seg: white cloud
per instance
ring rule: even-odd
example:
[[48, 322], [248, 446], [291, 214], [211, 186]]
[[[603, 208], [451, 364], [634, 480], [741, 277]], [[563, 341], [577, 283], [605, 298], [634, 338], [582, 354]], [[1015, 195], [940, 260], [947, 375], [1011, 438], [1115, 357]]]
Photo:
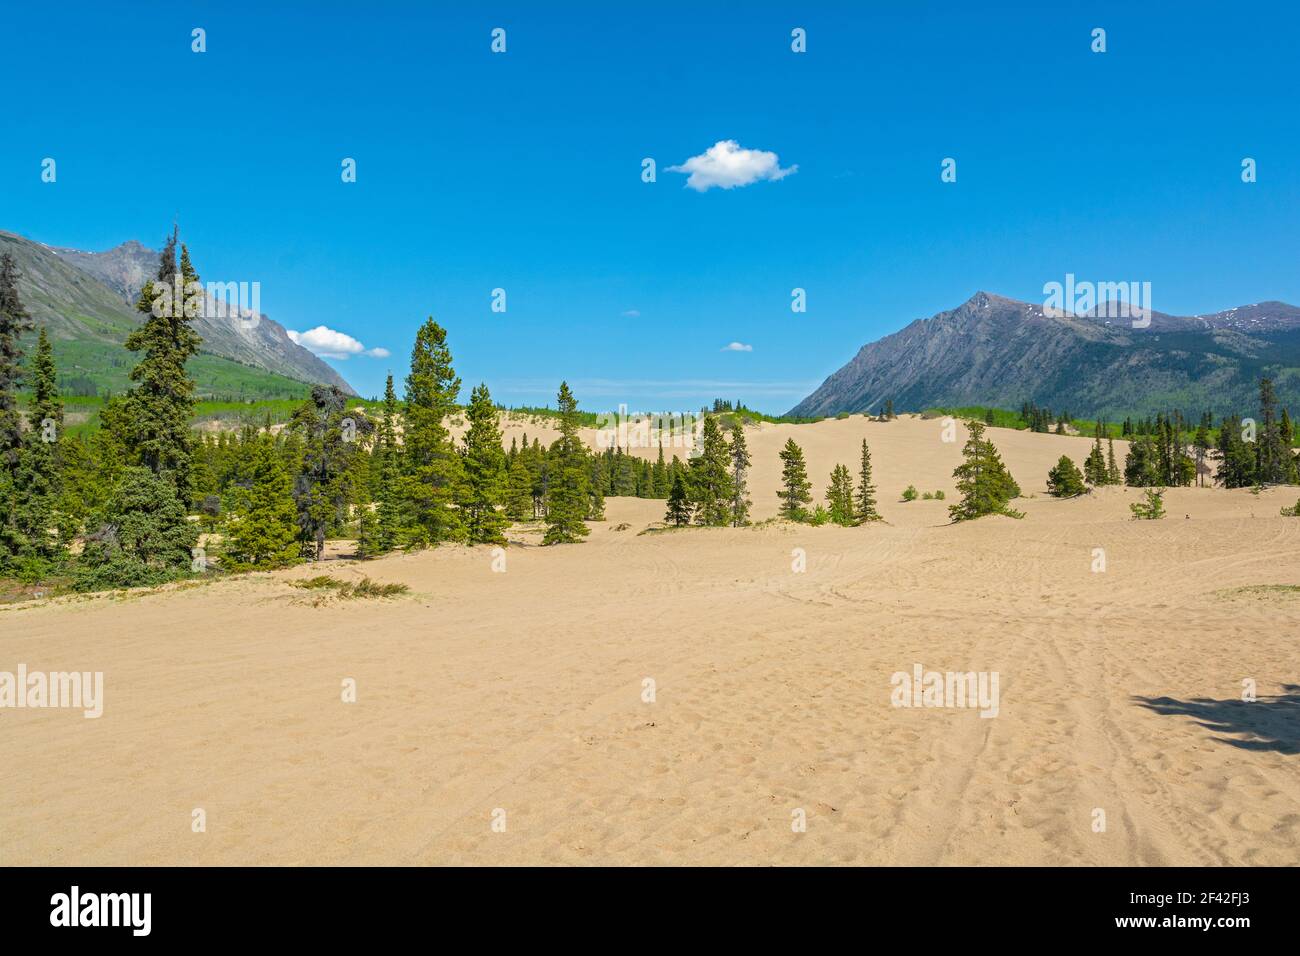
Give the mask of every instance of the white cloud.
[[640, 317], [641, 314], [639, 310], [635, 309], [630, 309], [621, 313], [622, 316], [627, 317], [633, 318]]
[[742, 352], [753, 352], [753, 347], [751, 345], [733, 341], [721, 349], [721, 351]]
[[302, 346], [320, 357], [342, 359], [360, 355], [377, 358], [387, 358], [390, 354], [389, 350], [379, 347], [368, 349], [359, 341], [351, 336], [322, 325], [303, 332], [286, 330], [288, 337], [295, 343]]
[[773, 152], [741, 148], [733, 139], [718, 142], [700, 155], [689, 158], [682, 165], [669, 167], [669, 171], [689, 174], [686, 186], [703, 193], [714, 186], [725, 189], [748, 185], [761, 180], [779, 180], [797, 171], [797, 164], [781, 169], [777, 154]]

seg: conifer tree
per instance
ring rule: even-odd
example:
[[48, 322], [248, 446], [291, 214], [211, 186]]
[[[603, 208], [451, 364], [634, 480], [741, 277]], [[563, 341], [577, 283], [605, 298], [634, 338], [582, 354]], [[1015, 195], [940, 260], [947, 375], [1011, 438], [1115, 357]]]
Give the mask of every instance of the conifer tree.
[[1289, 477], [1290, 452], [1282, 437], [1280, 424], [1277, 419], [1277, 402], [1272, 380], [1264, 376], [1259, 383], [1260, 405], [1260, 419], [1257, 443], [1257, 459], [1256, 478], [1260, 483], [1285, 483]]
[[[1068, 456], [1062, 455], [1055, 466], [1049, 472], [1047, 482], [1048, 493], [1054, 497], [1067, 498], [1084, 494], [1087, 490], [1084, 483], [1084, 476]], [[1094, 455], [1100, 457], [1100, 443], [1094, 446], [1090, 460]], [[1105, 475], [1103, 470], [1100, 483], [1094, 480], [1093, 484], [1105, 484]]]
[[21, 302], [17, 285], [18, 273], [15, 257], [7, 252], [0, 256], [0, 466], [12, 473], [16, 470], [22, 439], [22, 431], [17, 402], [17, 393], [22, 381], [21, 352], [20, 337], [33, 328], [30, 316]]
[[383, 411], [373, 456], [374, 496], [377, 504], [375, 516], [374, 553], [381, 554], [392, 551], [400, 540], [402, 524], [400, 493], [400, 483], [402, 471], [401, 449], [396, 440], [397, 401], [394, 389], [393, 377], [390, 373], [386, 378]]
[[505, 542], [504, 531], [509, 522], [507, 516], [497, 510], [504, 498], [505, 462], [497, 414], [486, 385], [481, 384], [472, 390], [467, 415], [469, 426], [465, 436], [463, 497], [459, 503], [469, 541], [473, 543], [500, 544]]
[[1156, 444], [1150, 437], [1144, 436], [1131, 440], [1126, 460], [1124, 474], [1125, 482], [1128, 486], [1141, 487], [1153, 487], [1161, 484], [1159, 456]]
[[63, 556], [64, 547], [57, 530], [56, 505], [60, 495], [59, 443], [63, 425], [63, 407], [58, 393], [56, 374], [51, 345], [42, 325], [32, 365], [33, 399], [16, 481], [18, 531], [36, 556], [48, 560], [55, 560]]
[[805, 506], [812, 501], [811, 491], [802, 450], [790, 437], [779, 455], [782, 461], [782, 488], [776, 493], [781, 502], [779, 510], [782, 515], [791, 520], [803, 520], [806, 515]]
[[674, 476], [667, 500], [667, 507], [664, 521], [680, 527], [689, 523], [691, 519], [691, 507], [683, 475], [679, 472]]
[[1216, 474], [1216, 481], [1226, 488], [1248, 487], [1254, 484], [1257, 464], [1253, 448], [1241, 438], [1241, 425], [1238, 419], [1224, 419], [1219, 433], [1218, 444], [1221, 459], [1219, 468]]
[[445, 541], [460, 541], [466, 538], [462, 517], [452, 504], [461, 497], [464, 478], [461, 457], [455, 452], [445, 420], [454, 409], [461, 383], [451, 364], [452, 358], [446, 343], [446, 330], [429, 318], [419, 329], [412, 352], [410, 372], [406, 381], [406, 406], [403, 456], [404, 471], [401, 483], [401, 497], [406, 536], [413, 546], [430, 546]]
[[[734, 528], [749, 524], [748, 514], [751, 503], [748, 497], [747, 479], [751, 461], [741, 421], [738, 417], [732, 423], [729, 453], [731, 461], [731, 485], [730, 522]], [[660, 453], [662, 461], [662, 447]]]
[[297, 516], [294, 504], [292, 479], [275, 447], [274, 438], [267, 432], [253, 440], [253, 450], [245, 486], [237, 489], [224, 547], [225, 554], [236, 568], [274, 568], [292, 564], [299, 554]]
[[706, 415], [703, 422], [700, 454], [691, 460], [691, 481], [690, 486], [695, 519], [698, 524], [709, 526], [722, 526], [729, 523], [732, 498], [731, 463], [726, 442], [715, 416]]
[[855, 502], [856, 514], [858, 523], [882, 520], [876, 506], [876, 491], [872, 477], [872, 465], [869, 449], [865, 437], [862, 442], [858, 485]]
[[1122, 476], [1116, 461], [1113, 438], [1108, 440], [1106, 483], [1110, 485], [1118, 485], [1122, 483]]
[[17, 475], [22, 443], [22, 428], [17, 401], [17, 394], [22, 378], [20, 337], [33, 327], [29, 315], [21, 302], [17, 286], [18, 272], [15, 258], [7, 252], [0, 256], [0, 569], [7, 567], [27, 546], [17, 526]]
[[957, 488], [962, 497], [960, 503], [948, 507], [952, 521], [968, 520], [991, 514], [1002, 514], [1013, 517], [1023, 517], [1020, 513], [1009, 508], [1009, 502], [1020, 495], [1020, 489], [1003, 463], [994, 445], [983, 437], [986, 425], [978, 421], [968, 421], [969, 437], [963, 448], [963, 463], [954, 470], [953, 477], [957, 479]]
[[202, 340], [190, 323], [201, 315], [205, 302], [199, 277], [192, 265], [187, 248], [182, 245], [179, 266], [175, 258], [179, 233], [175, 229], [161, 254], [157, 277], [144, 285], [136, 309], [147, 317], [126, 339], [126, 349], [140, 354], [140, 359], [129, 375], [134, 384], [125, 397], [122, 422], [127, 428], [122, 438], [131, 462], [145, 466], [156, 475], [169, 475], [183, 502], [188, 502], [192, 419], [195, 383], [186, 370], [187, 361], [198, 354]]
[[318, 561], [324, 556], [325, 541], [330, 532], [343, 526], [356, 496], [354, 484], [357, 478], [354, 457], [362, 451], [360, 437], [373, 430], [373, 425], [364, 416], [347, 414], [347, 396], [335, 386], [314, 386], [310, 397], [294, 413], [290, 426], [302, 437], [304, 450], [300, 470], [294, 484], [294, 497], [297, 507], [299, 536], [307, 556]]
[[1098, 431], [1083, 470], [1083, 476], [1089, 485], [1098, 486], [1106, 485], [1109, 481], [1106, 461], [1102, 453], [1100, 431]]
[[652, 497], [659, 498], [667, 498], [671, 490], [671, 479], [665, 462], [662, 437], [660, 437], [658, 445], [658, 455], [652, 471]]
[[89, 524], [93, 529], [86, 537], [84, 550], [77, 564], [76, 589], [93, 590], [157, 583], [189, 573], [197, 540], [197, 528], [186, 519], [186, 513], [169, 472], [157, 475], [144, 466], [129, 466], [122, 469], [115, 485], [107, 495], [105, 506]]
[[532, 487], [532, 479], [524, 459], [524, 454], [516, 455], [508, 471], [505, 505], [506, 516], [512, 521], [521, 522], [530, 520], [534, 517]]
[[848, 527], [857, 524], [854, 502], [854, 493], [851, 474], [845, 465], [837, 464], [833, 469], [826, 495], [830, 522]]
[[578, 434], [579, 420], [576, 401], [566, 382], [562, 382], [557, 398], [561, 435], [551, 446], [546, 500], [546, 531], [543, 538], [544, 545], [578, 542], [590, 532], [583, 522], [590, 507], [586, 458], [587, 453]]

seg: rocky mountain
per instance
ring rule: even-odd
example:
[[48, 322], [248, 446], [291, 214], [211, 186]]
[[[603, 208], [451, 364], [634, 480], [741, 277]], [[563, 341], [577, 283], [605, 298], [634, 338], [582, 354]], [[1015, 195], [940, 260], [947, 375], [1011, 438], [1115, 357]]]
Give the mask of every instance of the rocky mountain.
[[[133, 306], [146, 279], [156, 273], [159, 254], [134, 240], [98, 253], [52, 247], [0, 230], [0, 251], [14, 253], [20, 272], [19, 292], [38, 325], [45, 324], [53, 341], [62, 376], [102, 390], [123, 390], [135, 358], [122, 347], [127, 335], [143, 319]], [[280, 397], [304, 392], [304, 384], [333, 384], [353, 395], [351, 387], [337, 372], [305, 348], [291, 341], [283, 327], [263, 314], [238, 319], [234, 317], [198, 317], [193, 324], [203, 339], [202, 354], [191, 363], [201, 394], [249, 397]]]
[[789, 412], [806, 416], [877, 410], [888, 399], [898, 411], [977, 405], [1017, 408], [1027, 401], [1078, 417], [1118, 418], [1178, 408], [1187, 413], [1246, 414], [1256, 407], [1258, 378], [1272, 376], [1283, 404], [1300, 410], [1300, 308], [1279, 302], [1264, 302], [1209, 315], [1183, 317], [1151, 312], [1149, 327], [1134, 329], [1130, 318], [1106, 318], [1099, 309], [1085, 316], [1052, 316], [1040, 306], [981, 291], [957, 308], [914, 321], [898, 332], [862, 347], [856, 356]]

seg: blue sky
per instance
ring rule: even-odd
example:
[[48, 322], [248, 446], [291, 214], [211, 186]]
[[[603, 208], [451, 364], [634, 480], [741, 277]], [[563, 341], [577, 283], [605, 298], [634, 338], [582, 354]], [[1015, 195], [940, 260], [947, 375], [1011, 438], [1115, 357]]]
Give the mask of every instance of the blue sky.
[[[756, 3], [605, 4], [376, 3], [135, 3], [136, 13], [100, 2], [10, 6], [0, 38], [0, 66], [9, 94], [0, 143], [0, 226], [50, 244], [100, 250], [134, 237], [156, 248], [176, 217], [204, 279], [260, 281], [262, 310], [294, 331], [324, 325], [392, 355], [330, 360], [363, 395], [376, 394], [390, 369], [401, 384], [415, 328], [430, 314], [446, 326], [465, 388], [483, 379], [505, 404], [548, 403], [566, 377], [585, 408], [688, 409], [720, 396], [776, 413], [788, 409], [865, 343], [985, 290], [1038, 302], [1050, 280], [1151, 281], [1155, 309], [1188, 315], [1273, 298], [1300, 304], [1300, 146], [1294, 52], [1300, 17], [1294, 3], [1001, 3]], [[686, 189], [686, 175], [667, 171], [723, 140], [774, 154], [791, 174], [730, 189]], [[1258, 161], [1258, 183], [1241, 183], [1242, 157]], [[58, 182], [40, 182], [42, 158], [58, 160]], [[357, 183], [341, 183], [342, 158], [357, 159]], [[807, 313], [790, 311], [792, 288], [807, 289]], [[207, 30], [207, 53], [191, 53], [192, 28]], [[807, 53], [790, 51], [792, 28], [807, 30]], [[940, 182], [943, 158], [957, 160], [957, 183]], [[656, 159], [658, 182], [641, 182], [642, 158]], [[506, 54], [489, 51], [494, 27], [506, 29]], [[1106, 53], [1090, 52], [1092, 28], [1106, 29]], [[491, 312], [491, 289], [506, 289], [507, 312]]]

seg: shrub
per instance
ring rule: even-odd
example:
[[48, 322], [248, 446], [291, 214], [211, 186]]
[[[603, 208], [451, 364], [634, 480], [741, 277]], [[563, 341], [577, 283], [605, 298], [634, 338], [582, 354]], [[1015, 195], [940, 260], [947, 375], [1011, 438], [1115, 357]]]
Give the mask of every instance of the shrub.
[[917, 499], [918, 495], [918, 492], [914, 485], [909, 485], [902, 493], [902, 501], [913, 501]]
[[1130, 509], [1135, 520], [1154, 520], [1164, 518], [1166, 513], [1163, 507], [1163, 492], [1149, 487], [1144, 494], [1144, 501], [1130, 504]]

